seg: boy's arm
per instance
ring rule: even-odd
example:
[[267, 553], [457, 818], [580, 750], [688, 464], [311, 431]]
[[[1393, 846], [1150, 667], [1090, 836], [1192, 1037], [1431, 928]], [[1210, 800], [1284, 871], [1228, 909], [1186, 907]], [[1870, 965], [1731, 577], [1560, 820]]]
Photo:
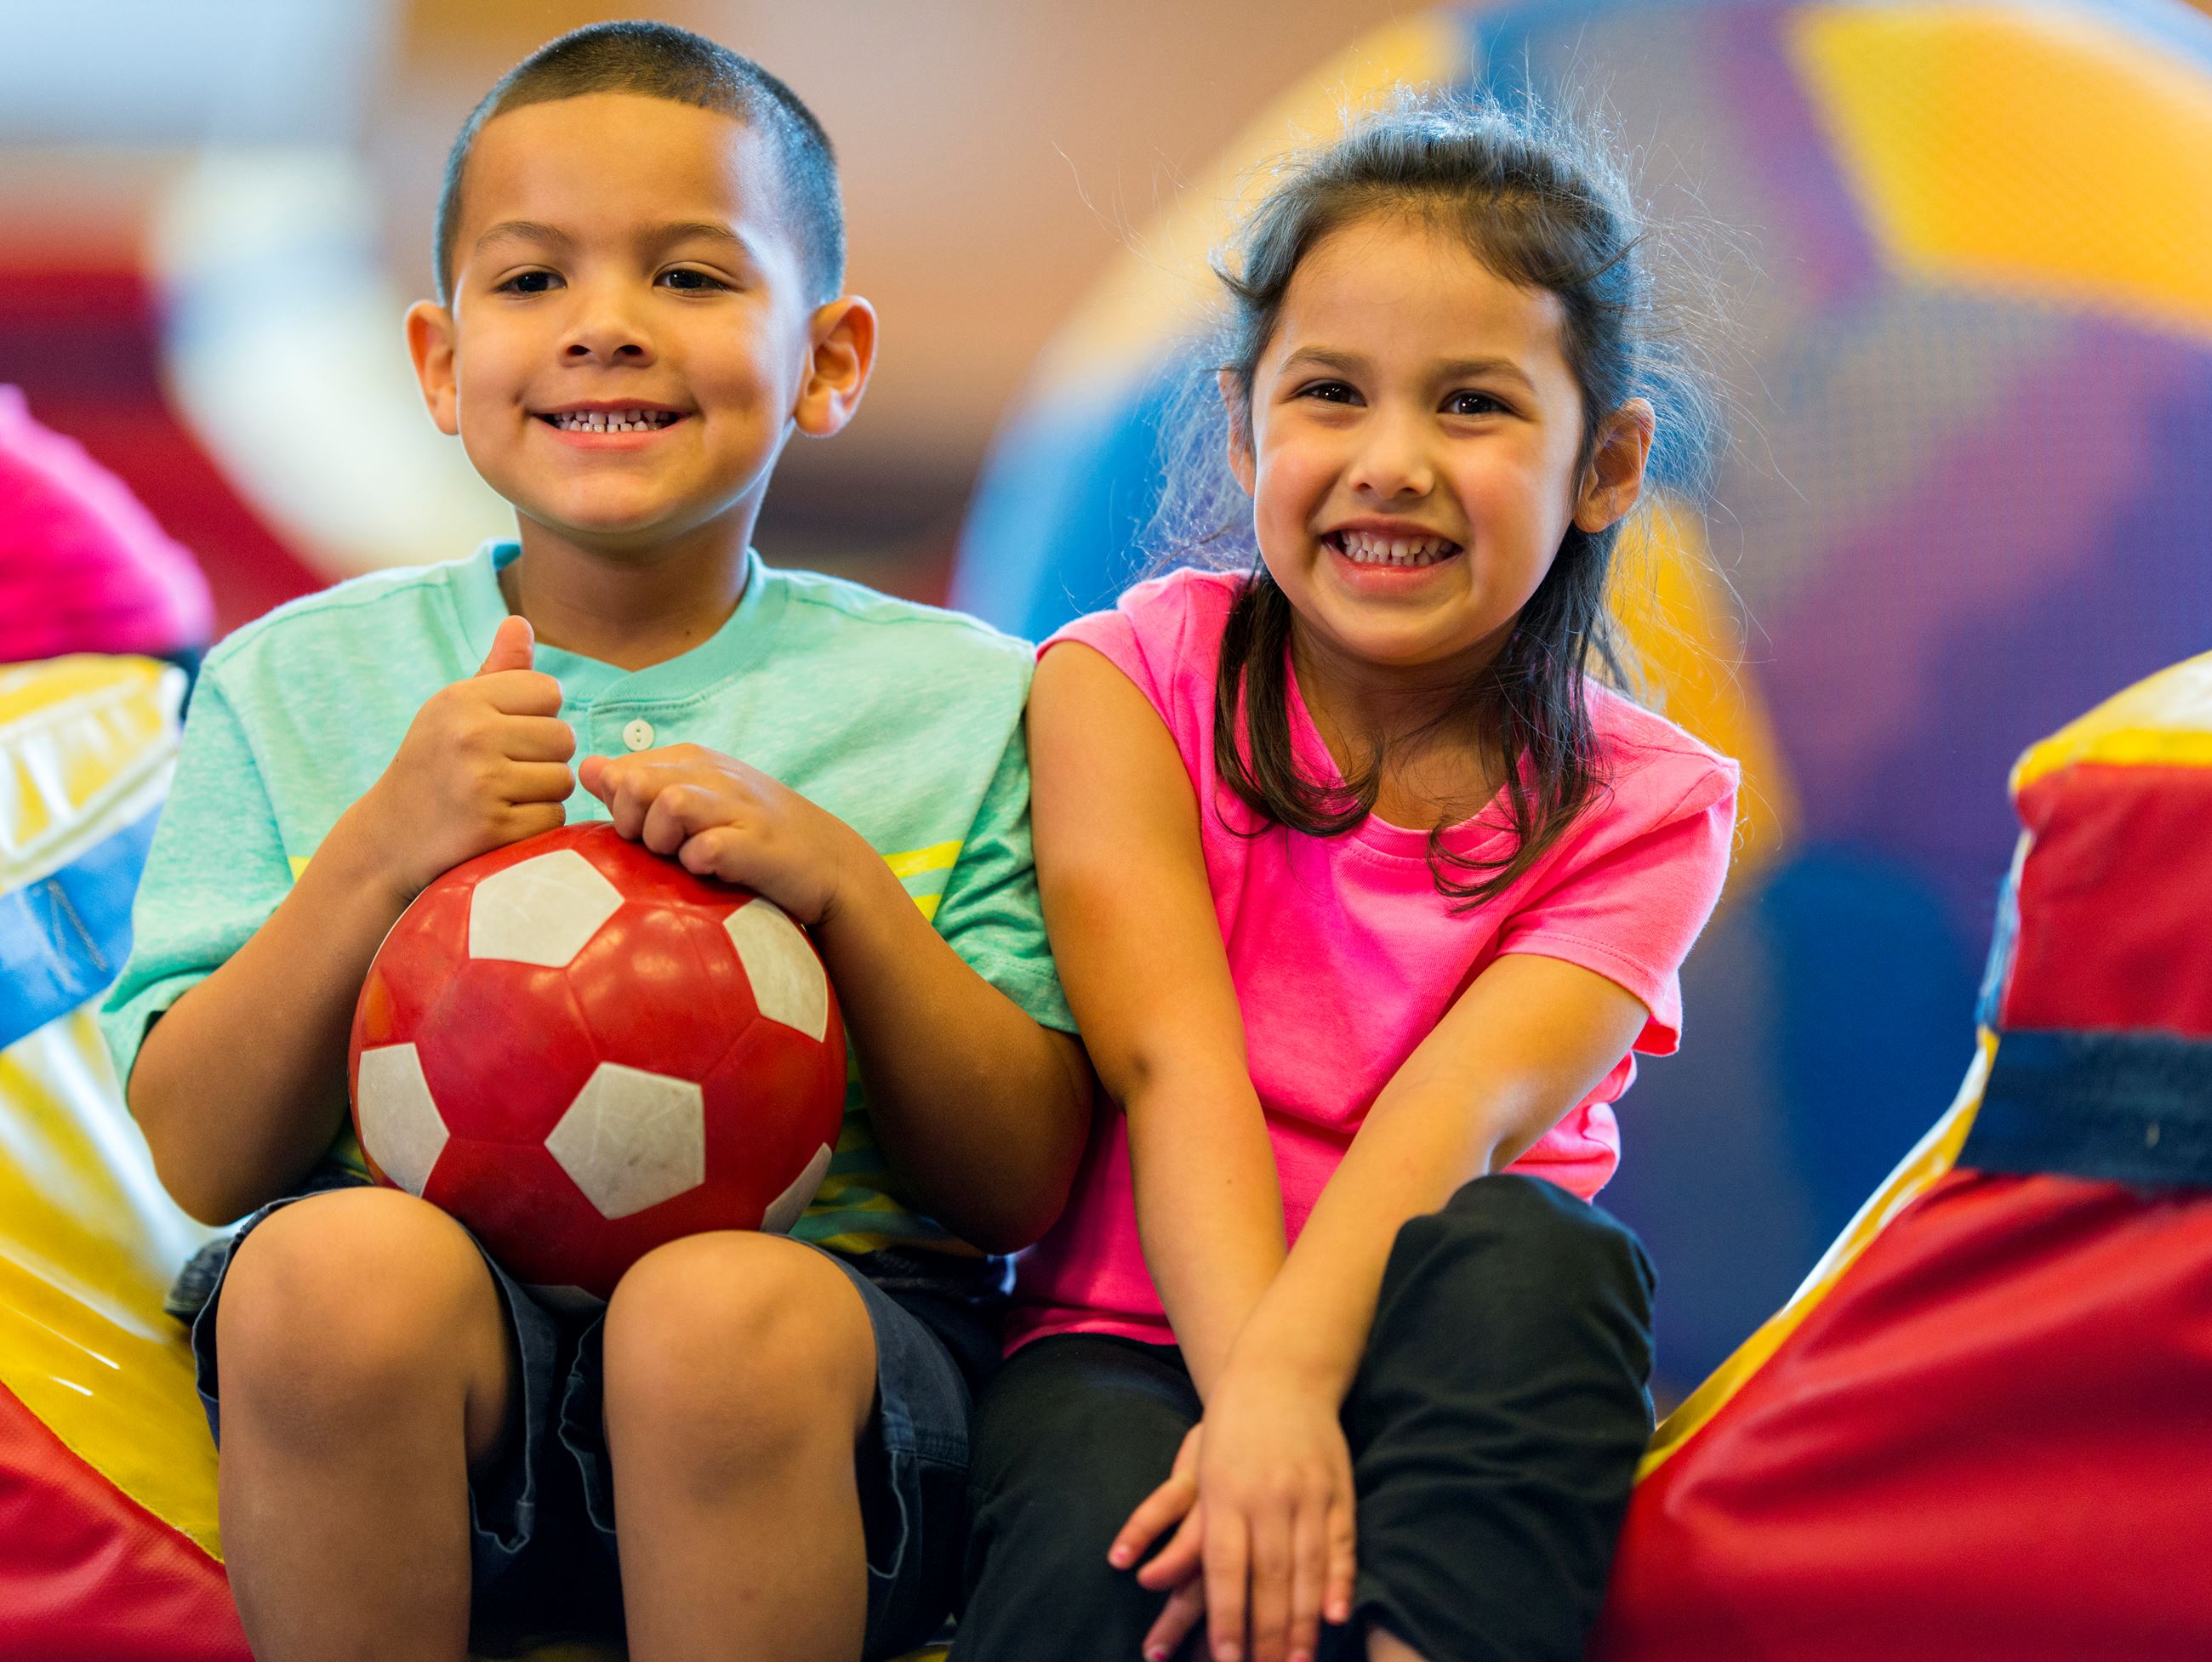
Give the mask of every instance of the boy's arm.
[[915, 1184], [929, 1212], [964, 1239], [990, 1253], [1012, 1252], [1034, 1241], [1059, 1215], [1090, 1127], [1090, 1071], [1074, 1040], [1043, 1027], [971, 967], [925, 918], [879, 854], [844, 822], [756, 768], [697, 746], [684, 745], [617, 758], [586, 757], [581, 781], [606, 803], [617, 829], [696, 872], [754, 889], [807, 926], [825, 961], [867, 1085], [870, 1116], [885, 1153]]
[[1262, 1113], [1249, 1074], [1243, 1025], [1203, 861], [1196, 794], [1165, 725], [1139, 688], [1102, 653], [1072, 642], [1044, 654], [1035, 674], [1028, 719], [1032, 752], [1033, 812], [1040, 888], [1062, 980], [1102, 1081], [1127, 1115], [1139, 1233], [1149, 1265], [1202, 1398], [1210, 1392], [1237, 1332], [1283, 1263], [1285, 1234], [1279, 1186]]
[[235, 953], [178, 999], [146, 1034], [128, 1079], [127, 1096], [165, 1186], [185, 1210], [208, 1223], [228, 1222], [288, 1190], [332, 1142], [345, 1113], [343, 1077], [350, 1018], [369, 962], [388, 929], [423, 885], [460, 860], [562, 823], [574, 737], [557, 716], [562, 694], [553, 678], [531, 671], [529, 626], [516, 617], [503, 623], [483, 670], [428, 700], [384, 775], [337, 823], [274, 913]]

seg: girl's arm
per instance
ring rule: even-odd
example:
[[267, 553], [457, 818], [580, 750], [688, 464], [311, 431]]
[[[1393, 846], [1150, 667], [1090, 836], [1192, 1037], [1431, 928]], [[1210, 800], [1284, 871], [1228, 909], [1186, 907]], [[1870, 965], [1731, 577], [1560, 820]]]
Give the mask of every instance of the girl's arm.
[[1028, 712], [1035, 850], [1041, 895], [1060, 979], [1101, 1081], [1126, 1113], [1139, 1231], [1146, 1261], [1201, 1396], [1209, 1396], [1237, 1333], [1285, 1259], [1283, 1212], [1271, 1145], [1247, 1066], [1242, 1023], [1202, 858], [1197, 796], [1165, 725], [1141, 693], [1106, 657], [1072, 642], [1046, 653], [1037, 667]]

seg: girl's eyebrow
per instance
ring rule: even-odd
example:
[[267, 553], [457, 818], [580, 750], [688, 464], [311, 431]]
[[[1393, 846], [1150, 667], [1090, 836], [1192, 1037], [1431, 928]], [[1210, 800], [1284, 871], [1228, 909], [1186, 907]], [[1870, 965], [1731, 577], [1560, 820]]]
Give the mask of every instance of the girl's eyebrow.
[[[1534, 385], [1525, 371], [1510, 358], [1492, 357], [1449, 360], [1435, 366], [1434, 379], [1443, 381], [1495, 378], [1509, 379], [1532, 391]], [[1318, 368], [1348, 376], [1357, 376], [1370, 368], [1367, 359], [1358, 354], [1318, 346], [1300, 348], [1285, 361], [1285, 372], [1299, 367]]]

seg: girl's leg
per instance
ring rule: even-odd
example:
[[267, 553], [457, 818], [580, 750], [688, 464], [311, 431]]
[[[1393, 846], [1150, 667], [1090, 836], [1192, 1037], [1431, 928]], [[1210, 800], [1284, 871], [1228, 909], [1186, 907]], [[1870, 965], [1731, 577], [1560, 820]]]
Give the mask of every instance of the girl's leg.
[[870, 1316], [858, 1289], [830, 1257], [781, 1236], [723, 1232], [680, 1239], [641, 1259], [617, 1287], [606, 1314], [604, 1339], [605, 1420], [613, 1481], [624, 1599], [632, 1662], [708, 1662], [715, 1658], [860, 1662], [867, 1617], [869, 1581], [854, 1449], [869, 1422], [876, 1391], [877, 1355]]
[[1497, 1174], [1466, 1185], [1440, 1213], [1413, 1220], [1400, 1233], [1386, 1272], [1367, 1356], [1345, 1409], [1357, 1480], [1359, 1572], [1355, 1624], [1379, 1635], [1369, 1655], [1380, 1659], [1580, 1659], [1599, 1607], [1637, 1465], [1650, 1437], [1651, 1269], [1632, 1234], [1604, 1213], [1540, 1180]]
[[501, 1301], [478, 1247], [436, 1208], [399, 1191], [359, 1188], [308, 1197], [264, 1219], [235, 1249], [214, 1312], [220, 1373], [220, 1518], [230, 1580], [255, 1656], [267, 1662], [389, 1658], [397, 1662], [460, 1662], [467, 1654], [471, 1562], [468, 1472], [494, 1459], [507, 1436], [516, 1375]]
[[1016, 1353], [983, 1395], [973, 1433], [967, 1602], [956, 1637], [953, 1662], [1139, 1662], [1141, 1642], [1164, 1601], [1105, 1562], [1108, 1546], [1131, 1512], [1168, 1475], [1185, 1434], [1201, 1415], [1199, 1399], [1176, 1350], [1103, 1336], [1071, 1335], [1042, 1339]]

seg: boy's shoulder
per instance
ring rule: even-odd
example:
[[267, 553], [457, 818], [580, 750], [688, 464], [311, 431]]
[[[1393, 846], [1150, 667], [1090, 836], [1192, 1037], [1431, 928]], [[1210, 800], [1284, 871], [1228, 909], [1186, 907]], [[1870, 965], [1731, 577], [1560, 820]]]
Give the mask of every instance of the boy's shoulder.
[[452, 591], [480, 554], [469, 559], [428, 566], [388, 568], [356, 575], [283, 604], [229, 634], [210, 652], [203, 670], [218, 677], [253, 670], [273, 662], [309, 664], [327, 661], [328, 650], [343, 640], [353, 652], [428, 640], [445, 634], [453, 617]]

